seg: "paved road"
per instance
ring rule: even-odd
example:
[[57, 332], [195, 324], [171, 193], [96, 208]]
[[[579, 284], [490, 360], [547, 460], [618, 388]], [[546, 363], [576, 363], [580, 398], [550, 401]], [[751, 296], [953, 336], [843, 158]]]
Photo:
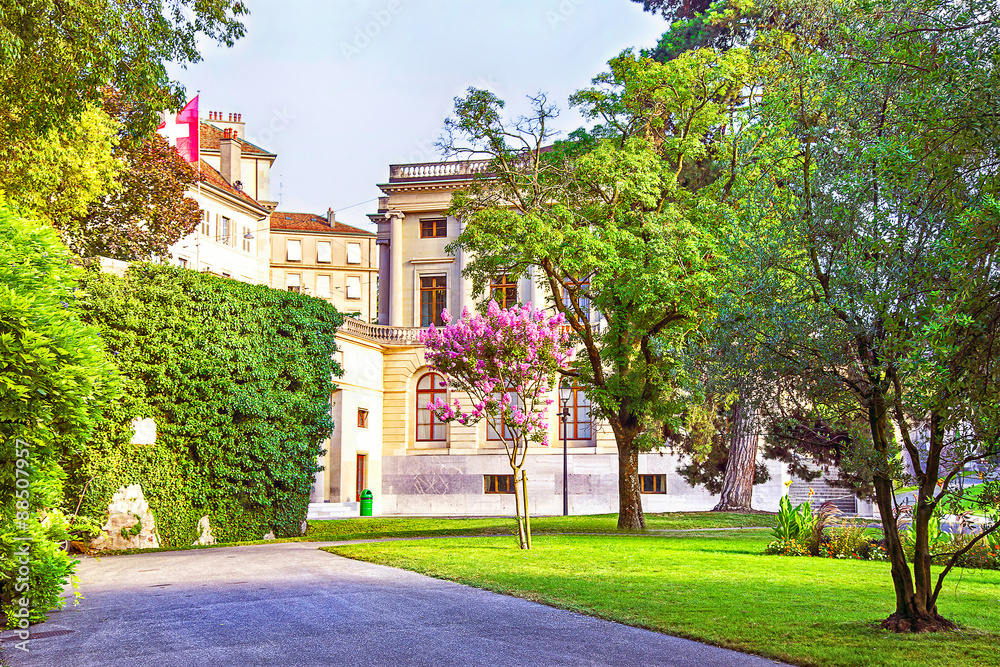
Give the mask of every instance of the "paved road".
[[480, 665], [583, 665], [759, 666], [775, 664], [768, 660], [605, 621], [392, 568], [353, 561], [317, 550], [318, 543], [288, 543], [84, 559], [79, 566], [84, 603], [51, 615], [49, 622], [36, 626], [27, 656], [4, 640], [4, 655], [11, 665], [140, 667], [251, 665], [463, 666]]

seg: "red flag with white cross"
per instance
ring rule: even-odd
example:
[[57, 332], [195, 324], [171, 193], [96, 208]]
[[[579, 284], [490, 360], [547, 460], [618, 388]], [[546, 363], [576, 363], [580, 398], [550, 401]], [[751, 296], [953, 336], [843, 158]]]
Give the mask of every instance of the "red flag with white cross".
[[167, 139], [168, 143], [176, 148], [181, 157], [191, 164], [199, 161], [199, 137], [198, 96], [195, 96], [181, 111], [175, 114], [167, 112], [161, 112], [161, 121], [157, 131]]

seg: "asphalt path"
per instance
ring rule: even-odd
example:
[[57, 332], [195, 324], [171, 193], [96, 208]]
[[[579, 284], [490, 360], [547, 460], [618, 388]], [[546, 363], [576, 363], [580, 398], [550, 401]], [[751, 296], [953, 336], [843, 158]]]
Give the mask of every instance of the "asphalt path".
[[300, 542], [83, 559], [78, 568], [83, 603], [51, 614], [47, 622], [33, 627], [27, 653], [16, 649], [9, 632], [2, 635], [3, 655], [10, 665], [127, 667], [291, 665], [414, 666], [612, 665], [616, 667], [660, 665], [685, 667], [774, 665], [773, 661], [594, 618], [397, 569], [355, 561], [319, 551], [317, 547], [341, 543], [310, 543]]

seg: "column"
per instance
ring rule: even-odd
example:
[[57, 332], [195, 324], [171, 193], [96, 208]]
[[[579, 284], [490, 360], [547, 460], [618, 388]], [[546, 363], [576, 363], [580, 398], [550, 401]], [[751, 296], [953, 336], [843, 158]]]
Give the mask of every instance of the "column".
[[390, 325], [398, 327], [404, 326], [403, 315], [403, 247], [402, 221], [404, 216], [400, 211], [390, 211], [386, 214], [390, 221], [390, 260], [391, 264], [390, 273]]

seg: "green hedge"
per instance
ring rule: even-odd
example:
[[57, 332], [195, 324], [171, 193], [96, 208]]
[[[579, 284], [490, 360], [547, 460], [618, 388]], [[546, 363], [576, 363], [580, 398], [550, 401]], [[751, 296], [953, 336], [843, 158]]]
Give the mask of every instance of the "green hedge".
[[[198, 538], [197, 520], [207, 514], [218, 541], [259, 540], [267, 531], [279, 536], [297, 535], [304, 520], [322, 442], [331, 432], [330, 403], [334, 376], [341, 372], [334, 359], [334, 334], [343, 317], [328, 303], [311, 297], [162, 265], [136, 264], [124, 277], [94, 272], [87, 275], [81, 309], [83, 319], [101, 328], [107, 349], [123, 375], [123, 398], [108, 409], [95, 435], [74, 463], [67, 505], [82, 500], [80, 514], [103, 518], [111, 496], [121, 487], [140, 483], [157, 523], [161, 546], [188, 546]], [[155, 418], [158, 438], [155, 445], [131, 445], [131, 421], [135, 418]]]
[[60, 508], [64, 495], [65, 459], [87, 441], [102, 404], [115, 392], [115, 370], [105, 357], [97, 330], [82, 323], [74, 311], [75, 287], [82, 271], [71, 263], [71, 255], [49, 225], [11, 210], [0, 201], [0, 604], [8, 626], [19, 629], [44, 619], [45, 612], [62, 605], [61, 593], [73, 574], [75, 563], [61, 547], [68, 536], [66, 522]]

